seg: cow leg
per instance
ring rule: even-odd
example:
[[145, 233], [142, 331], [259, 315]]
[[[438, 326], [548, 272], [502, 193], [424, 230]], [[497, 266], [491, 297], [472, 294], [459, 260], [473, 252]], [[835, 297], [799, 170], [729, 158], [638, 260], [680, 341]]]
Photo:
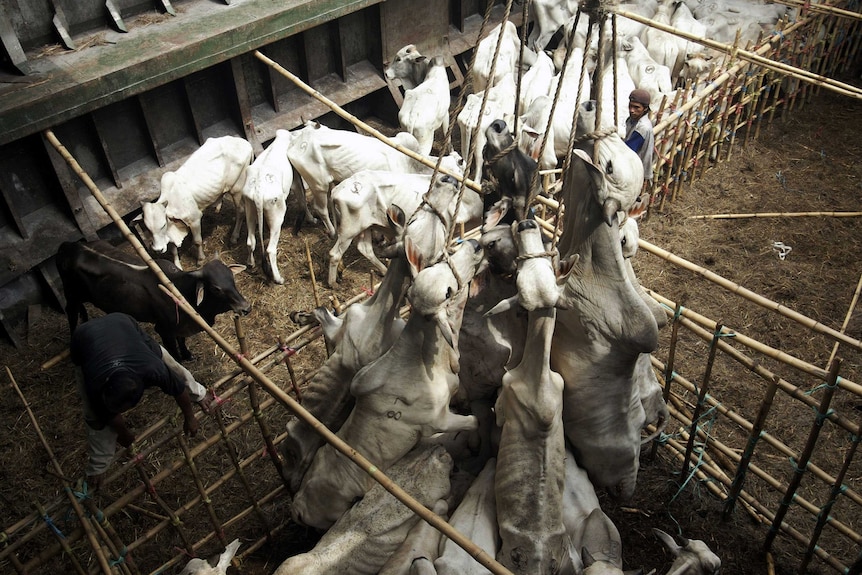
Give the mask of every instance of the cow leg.
[[178, 253], [178, 246], [173, 243], [168, 243], [168, 249], [169, 253], [176, 267], [181, 270], [183, 269], [180, 260]]
[[[281, 230], [286, 212], [286, 197], [280, 197], [271, 201], [265, 212], [265, 216], [266, 222], [269, 227], [269, 239], [266, 251], [266, 255], [270, 263], [272, 278], [275, 283], [280, 285], [284, 283], [284, 280], [280, 274], [277, 264], [277, 248], [280, 237]], [[250, 230], [248, 235], [252, 235]]]
[[248, 249], [247, 264], [248, 267], [255, 267], [255, 261], [254, 252], [256, 248], [257, 218], [256, 208], [252, 210], [252, 205], [247, 205], [245, 211], [245, 217], [247, 229], [247, 245]]
[[197, 265], [199, 266], [203, 265], [205, 257], [202, 245], [202, 235], [200, 217], [194, 222], [192, 222], [189, 226], [195, 247], [196, 247], [196, 253]]
[[380, 272], [380, 273], [385, 275], [387, 268], [377, 257], [373, 249], [370, 230], [365, 230], [359, 235], [357, 245], [358, 251], [370, 261]]
[[162, 341], [162, 345], [176, 361], [183, 361], [193, 359], [192, 355], [185, 344], [184, 338], [177, 338], [171, 330], [159, 326], [155, 326], [155, 330], [159, 335]]
[[244, 202], [240, 201], [235, 202], [236, 208], [235, 224], [230, 237], [230, 242], [233, 246], [238, 243], [240, 234], [242, 229], [242, 222], [244, 218]]
[[189, 361], [194, 359], [193, 355], [188, 348], [186, 344], [186, 337], [176, 337], [177, 342], [177, 346], [179, 350], [180, 355], [183, 361]]
[[353, 237], [348, 234], [339, 234], [334, 245], [329, 252], [328, 284], [330, 288], [334, 288], [338, 278], [338, 268], [342, 260], [344, 254], [351, 244]]
[[453, 413], [447, 409], [441, 418], [431, 423], [435, 433], [459, 431], [475, 431], [478, 427], [478, 419], [472, 415], [466, 416]]

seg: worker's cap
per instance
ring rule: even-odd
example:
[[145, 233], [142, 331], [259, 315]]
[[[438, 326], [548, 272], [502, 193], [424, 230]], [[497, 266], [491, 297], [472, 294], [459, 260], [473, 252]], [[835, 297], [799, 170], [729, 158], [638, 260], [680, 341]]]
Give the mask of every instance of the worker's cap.
[[649, 92], [643, 89], [636, 89], [631, 92], [629, 97], [629, 101], [638, 103], [648, 108], [649, 108], [651, 102], [651, 98]]
[[127, 411], [139, 403], [143, 394], [143, 387], [133, 375], [127, 372], [114, 372], [108, 379], [102, 389], [102, 397], [105, 408], [112, 414], [118, 414]]

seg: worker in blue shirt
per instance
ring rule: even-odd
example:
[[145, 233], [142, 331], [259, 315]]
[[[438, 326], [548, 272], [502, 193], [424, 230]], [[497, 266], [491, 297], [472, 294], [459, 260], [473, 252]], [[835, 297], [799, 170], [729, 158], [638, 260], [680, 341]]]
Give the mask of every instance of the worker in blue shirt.
[[638, 154], [643, 163], [645, 183], [651, 184], [653, 175], [654, 141], [653, 126], [649, 117], [650, 105], [650, 95], [648, 91], [641, 89], [634, 89], [629, 96], [629, 116], [626, 121], [625, 143]]

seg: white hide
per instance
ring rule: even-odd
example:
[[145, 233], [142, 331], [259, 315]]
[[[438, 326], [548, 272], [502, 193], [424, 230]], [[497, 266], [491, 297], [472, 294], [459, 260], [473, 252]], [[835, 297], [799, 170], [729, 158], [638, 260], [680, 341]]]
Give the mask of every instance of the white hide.
[[[378, 575], [414, 575], [435, 574], [434, 567], [434, 562], [439, 555], [439, 547], [442, 536], [441, 532], [424, 520], [419, 520], [410, 531], [402, 545], [391, 556], [380, 570]], [[434, 504], [432, 511], [437, 515], [445, 519], [448, 511], [448, 503], [442, 499]]]
[[[329, 214], [329, 193], [331, 188], [362, 169], [384, 170], [408, 173], [426, 173], [431, 172], [424, 165], [374, 137], [362, 135], [352, 131], [332, 129], [318, 123], [309, 121], [302, 129], [295, 131], [288, 149], [288, 159], [307, 184], [311, 197], [311, 208], [321, 219], [330, 237], [335, 239], [335, 228]], [[418, 143], [412, 134], [401, 132], [391, 140], [415, 152], [418, 150]]]
[[[408, 238], [414, 252], [422, 258], [424, 266], [436, 262], [443, 252], [449, 240], [449, 231], [455, 218], [455, 212], [459, 187], [458, 181], [450, 176], [444, 175], [438, 177], [431, 188], [425, 193], [419, 206], [410, 216], [400, 233], [401, 241], [399, 245], [403, 248]], [[410, 271], [415, 275], [418, 269], [414, 266]]]
[[[289, 558], [280, 565], [273, 575], [329, 575], [340, 573], [355, 575], [375, 575], [392, 555], [402, 544], [417, 521], [422, 521], [412, 510], [399, 501], [382, 486], [374, 481], [374, 486], [329, 529], [311, 551]], [[425, 446], [405, 454], [387, 470], [388, 477], [424, 506], [429, 507], [448, 495], [450, 488], [449, 476], [452, 466], [451, 458], [441, 446]], [[352, 466], [358, 468], [354, 463], [346, 462]]]
[[[542, 95], [533, 100], [525, 112], [520, 118], [520, 130], [518, 136], [518, 147], [536, 161], [542, 170], [551, 169], [557, 167], [557, 158], [554, 148], [554, 133], [548, 134], [550, 114], [553, 100], [547, 95]], [[544, 150], [541, 149], [544, 141]]]
[[231, 236], [231, 242], [236, 243], [239, 237], [243, 216], [242, 191], [253, 155], [252, 145], [242, 137], [226, 136], [218, 138], [209, 138], [175, 171], [164, 172], [161, 179], [160, 196], [155, 202], [142, 202], [142, 215], [144, 224], [152, 235], [151, 248], [160, 255], [170, 249], [176, 266], [182, 270], [177, 250], [190, 231], [197, 250], [197, 261], [200, 266], [205, 258], [202, 246], [201, 221], [203, 210], [215, 203], [218, 211], [224, 194], [231, 194], [236, 210], [236, 220]]
[[672, 536], [654, 527], [653, 531], [675, 557], [674, 562], [666, 575], [718, 575], [721, 567], [721, 560], [702, 540], [683, 539], [683, 546], [678, 545]]
[[[269, 264], [269, 271], [275, 284], [285, 283], [277, 266], [277, 248], [286, 211], [286, 201], [294, 184], [293, 169], [287, 158], [287, 148], [291, 139], [291, 133], [286, 130], [278, 129], [274, 140], [249, 167], [245, 185], [242, 191], [245, 207], [248, 254], [247, 265], [251, 267], [255, 265], [254, 255], [259, 229], [262, 250], [266, 251], [263, 256]], [[300, 200], [300, 206], [305, 207], [305, 195], [300, 182], [296, 182], [297, 196]], [[265, 224], [269, 231], [269, 240], [264, 249], [263, 242], [263, 233]]]
[[[650, 93], [651, 109], [657, 110], [664, 95], [670, 95], [673, 90], [671, 71], [667, 66], [662, 65], [655, 61], [639, 38], [632, 36], [624, 39], [621, 43], [622, 53], [632, 80], [637, 88], [646, 90]], [[623, 115], [628, 116], [627, 107]]]
[[[398, 339], [384, 355], [359, 371], [350, 383], [350, 392], [356, 399], [354, 408], [337, 435], [384, 471], [411, 450], [420, 439], [440, 432], [477, 429], [476, 417], [457, 415], [449, 411], [449, 402], [458, 386], [458, 358], [457, 338], [470, 281], [485, 258], [475, 242], [463, 242], [449, 260], [426, 268], [422, 257], [413, 250], [409, 240], [405, 240], [405, 251], [411, 266], [418, 269], [407, 295], [413, 309], [407, 324]], [[318, 451], [294, 500], [293, 517], [299, 523], [322, 529], [327, 528], [349, 508], [355, 498], [360, 497], [372, 486], [373, 480], [361, 469], [349, 462], [329, 444]], [[454, 269], [462, 283], [452, 274]]]
[[[576, 156], [564, 177], [562, 196], [568, 220], [580, 222], [578, 226], [565, 226], [558, 247], [562, 256], [579, 255], [579, 260], [567, 281], [564, 296], [571, 309], [558, 311], [551, 360], [551, 366], [563, 376], [565, 383], [563, 419], [565, 430], [580, 465], [587, 470], [594, 485], [612, 488], [625, 499], [631, 497], [635, 489], [644, 413], [639, 400], [633, 374], [638, 355], [652, 352], [658, 344], [658, 327], [650, 310], [629, 278], [622, 253], [619, 230], [616, 225], [618, 211], [629, 209], [640, 193], [643, 180], [643, 167], [639, 159], [615, 133], [591, 142], [586, 140], [576, 150]], [[590, 125], [590, 106], [586, 103], [581, 109], [579, 131]]]
[[[518, 67], [521, 49], [521, 42], [514, 24], [510, 21], [506, 21], [504, 27], [502, 23], [496, 26], [483, 38], [477, 43], [475, 59], [470, 77], [474, 94], [485, 90], [491, 85], [497, 84], [508, 74], [518, 74]], [[536, 56], [529, 48], [525, 47], [524, 51], [525, 67], [533, 64]], [[500, 47], [496, 64], [494, 64], [494, 57], [498, 44], [498, 39]], [[494, 69], [494, 74], [492, 79], [491, 74], [492, 65]], [[510, 112], [515, 112], [513, 107]], [[502, 39], [498, 38], [502, 34]]]
[[[660, 64], [668, 67], [671, 71], [672, 78], [676, 78], [684, 60], [687, 41], [668, 32], [647, 26], [641, 34], [641, 39], [655, 61]], [[669, 26], [671, 25], [671, 16], [673, 12], [673, 0], [661, 0], [656, 12], [652, 17], [653, 21]]]
[[435, 131], [439, 129], [445, 133], [449, 123], [449, 115], [448, 111], [450, 102], [449, 82], [445, 64], [441, 56], [436, 56], [430, 63], [424, 81], [414, 88], [407, 90], [404, 95], [403, 103], [398, 115], [399, 122], [404, 131], [411, 133], [416, 137], [418, 144], [418, 153], [425, 155], [430, 154], [433, 144]]
[[625, 61], [622, 57], [617, 57], [616, 73], [610, 62], [606, 67], [602, 80], [602, 128], [615, 127], [620, 136], [624, 136], [626, 132], [625, 122], [629, 114], [628, 111], [629, 95], [636, 87]]
[[[558, 90], [561, 95], [557, 103], [551, 123], [553, 130], [553, 147], [557, 158], [563, 159], [566, 155], [570, 137], [573, 127], [572, 121], [576, 107], [582, 103], [589, 100], [591, 89], [591, 82], [588, 74], [584, 75], [581, 86], [581, 73], [583, 66], [584, 50], [580, 47], [575, 47], [564, 69], [554, 77], [549, 94], [553, 99]], [[576, 97], [580, 86], [580, 98]], [[561, 82], [563, 87], [558, 88]]]
[[534, 257], [544, 252], [540, 230], [534, 221], [527, 220], [513, 225], [519, 227], [515, 235], [522, 260], [518, 264], [518, 296], [521, 303], [528, 311], [528, 332], [521, 362], [505, 374], [495, 408], [498, 424], [502, 429], [498, 454], [495, 487], [499, 528], [502, 543], [496, 559], [517, 574], [556, 573], [563, 563], [566, 552], [562, 499], [565, 476], [564, 460], [565, 442], [562, 420], [563, 377], [551, 370], [549, 357], [556, 315], [555, 306], [560, 295], [553, 264], [549, 256]]
[[574, 16], [578, 9], [578, 3], [573, 0], [530, 0], [530, 13], [535, 23], [527, 39], [528, 46], [537, 52], [544, 50], [554, 34]]
[[240, 545], [239, 539], [235, 539], [226, 546], [225, 550], [221, 553], [216, 565], [213, 566], [205, 560], [198, 558], [191, 559], [180, 573], [180, 575], [226, 575], [228, 568]]
[[[494, 488], [496, 473], [496, 459], [491, 458], [470, 486], [450, 518], [449, 523], [459, 532], [469, 539], [491, 557], [495, 557], [499, 546], [499, 538], [497, 526], [497, 507], [494, 494]], [[434, 561], [437, 575], [484, 575], [490, 572], [462, 548], [447, 538], [442, 538], [439, 550], [439, 558]]]
[[[328, 282], [331, 287], [335, 285], [338, 267], [344, 254], [356, 237], [358, 251], [369, 260], [381, 273], [385, 273], [386, 267], [375, 255], [372, 244], [372, 232], [379, 229], [390, 233], [387, 213], [391, 205], [397, 205], [409, 217], [419, 208], [424, 194], [430, 190], [432, 175], [395, 173], [386, 171], [362, 170], [340, 183], [331, 191], [331, 199], [337, 218], [336, 240], [329, 253], [329, 267]], [[465, 188], [460, 209], [455, 219], [455, 223], [466, 223], [481, 217], [483, 207], [482, 198], [469, 188]]]
[[[335, 318], [328, 312], [321, 311], [325, 333], [329, 332], [327, 345], [332, 347], [331, 353], [303, 391], [302, 405], [329, 429], [338, 430], [347, 418], [354, 401], [349, 392], [349, 383], [358, 371], [385, 353], [397, 339], [406, 324], [400, 317], [400, 309], [409, 276], [408, 264], [403, 257], [392, 262], [374, 294], [365, 301], [349, 306], [340, 318]], [[299, 417], [288, 420], [286, 437], [281, 445], [285, 474], [292, 494], [299, 490], [303, 478], [317, 451], [324, 443], [323, 437]]]
[[541, 96], [548, 96], [554, 76], [556, 72], [553, 61], [549, 55], [543, 51], [539, 51], [537, 55], [536, 61], [522, 77], [521, 82], [521, 89], [518, 108], [520, 114], [524, 114], [534, 100]]
[[582, 548], [581, 556], [584, 567], [583, 575], [623, 575], [622, 566], [622, 549], [621, 538], [617, 528], [610, 519], [600, 508], [595, 508], [587, 517], [584, 522]]
[[485, 130], [497, 119], [503, 119], [508, 125], [513, 125], [516, 102], [516, 88], [515, 79], [512, 74], [507, 74], [499, 79], [495, 85], [488, 89], [487, 101], [483, 104], [484, 92], [469, 94], [466, 98], [464, 106], [456, 118], [461, 134], [461, 152], [469, 166], [471, 159], [471, 150], [475, 144], [475, 149], [472, 155], [473, 169], [472, 178], [476, 183], [481, 180], [483, 161], [482, 153], [486, 141]]

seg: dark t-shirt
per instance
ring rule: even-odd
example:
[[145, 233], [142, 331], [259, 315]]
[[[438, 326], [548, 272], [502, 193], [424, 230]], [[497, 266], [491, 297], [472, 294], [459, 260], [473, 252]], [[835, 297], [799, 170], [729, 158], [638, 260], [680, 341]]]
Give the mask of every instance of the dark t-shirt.
[[85, 389], [90, 404], [98, 419], [97, 423], [103, 426], [116, 414], [110, 412], [102, 399], [102, 390], [109, 378], [121, 373], [135, 380], [140, 387], [139, 397], [147, 387], [158, 387], [168, 395], [177, 396], [185, 389], [184, 382], [175, 376], [163, 362], [161, 348], [149, 335], [142, 331], [136, 320], [127, 314], [114, 313], [82, 323], [74, 332], [71, 342], [71, 357], [73, 362], [82, 368]]

